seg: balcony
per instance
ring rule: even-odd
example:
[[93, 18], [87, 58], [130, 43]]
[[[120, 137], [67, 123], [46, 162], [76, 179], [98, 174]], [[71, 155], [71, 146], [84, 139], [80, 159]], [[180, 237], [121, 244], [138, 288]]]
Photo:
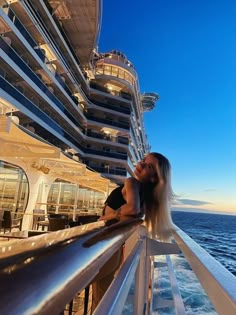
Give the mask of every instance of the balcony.
[[[42, 61], [46, 63], [46, 56], [44, 50], [39, 47], [37, 42], [35, 41], [19, 19], [12, 10], [13, 9], [9, 8], [8, 13], [8, 15], [13, 22], [14, 24], [23, 36], [28, 43], [34, 50]], [[55, 73], [55, 77], [64, 89], [71, 99], [75, 102], [72, 93], [65, 83], [64, 83], [59, 74]], [[38, 19], [40, 20], [41, 27], [42, 27], [46, 35], [46, 37], [49, 37], [51, 42], [53, 42], [56, 48], [60, 51], [59, 47], [58, 47], [50, 34], [46, 29], [40, 17], [34, 9], [34, 14], [36, 14]], [[60, 57], [67, 68], [67, 69], [71, 69], [67, 62], [62, 53], [61, 52]], [[33, 9], [32, 6], [31, 9]]]
[[[39, 108], [19, 91], [7, 81], [4, 78], [0, 77], [0, 85], [3, 91], [4, 91], [10, 95], [17, 101], [21, 104], [22, 104], [22, 108], [18, 108], [24, 113], [24, 108], [31, 113], [33, 114], [31, 115], [37, 117], [37, 121], [36, 122], [41, 125], [44, 123], [44, 124], [45, 125], [41, 127], [48, 129], [49, 128], [53, 129], [53, 133], [48, 132], [55, 138], [56, 137], [61, 140], [64, 139], [63, 141], [67, 140], [81, 150], [84, 151], [85, 149], [79, 142], [79, 140], [70, 134], [69, 134], [67, 129], [63, 129], [61, 125], [60, 125], [52, 118]], [[46, 140], [50, 142], [47, 138], [43, 138]], [[76, 131], [73, 132], [76, 133]], [[68, 145], [70, 145], [69, 142]]]
[[[92, 81], [90, 83], [90, 87], [94, 89], [108, 94], [112, 97], [113, 96], [117, 96], [125, 99], [131, 101], [132, 99], [132, 98], [131, 94], [125, 92], [119, 91], [121, 92], [116, 92], [116, 95], [112, 94], [110, 90], [107, 88], [103, 86], [99, 85], [96, 83]], [[114, 91], [113, 92], [114, 94]]]
[[105, 157], [118, 159], [123, 160], [127, 160], [128, 156], [127, 157], [127, 153], [120, 153], [112, 152], [101, 150], [89, 148], [86, 148], [86, 153], [96, 155], [103, 156]]
[[110, 137], [106, 134], [92, 131], [88, 130], [87, 132], [87, 136], [94, 138], [103, 140], [108, 141], [115, 143], [124, 144], [122, 145], [127, 145], [129, 144], [129, 140], [127, 138], [121, 137], [117, 136], [119, 137]]
[[90, 99], [91, 102], [95, 105], [105, 108], [116, 111], [122, 113], [129, 115], [130, 115], [131, 111], [129, 108], [126, 108], [111, 104], [104, 103], [100, 102]]
[[90, 120], [104, 124], [108, 124], [107, 125], [116, 127], [121, 128], [127, 130], [131, 129], [130, 128], [128, 123], [118, 122], [113, 121], [105, 118], [97, 117], [94, 116], [90, 114], [86, 113], [85, 114], [86, 118]]
[[[79, 126], [82, 131], [84, 131], [83, 128], [75, 118], [65, 107], [40, 79], [38, 75], [33, 72], [32, 70], [23, 60], [13, 49], [13, 48], [6, 43], [3, 39], [4, 38], [0, 37], [0, 46], [1, 48], [20, 68], [37, 86], [53, 103], [59, 109], [75, 124]], [[72, 95], [71, 94], [71, 99], [75, 102]]]
[[32, 102], [21, 93], [18, 89], [11, 85], [8, 81], [1, 77], [0, 78], [0, 82], [1, 88], [19, 102], [19, 103], [24, 104], [23, 106], [38, 117], [43, 120], [43, 121], [54, 129], [61, 134], [63, 134], [63, 132], [59, 125], [57, 125], [53, 119], [52, 119], [40, 109]]
[[100, 173], [107, 174], [122, 176], [126, 176], [127, 173], [126, 170], [119, 170], [115, 168], [109, 168], [109, 169], [106, 167], [90, 166], [92, 169]]

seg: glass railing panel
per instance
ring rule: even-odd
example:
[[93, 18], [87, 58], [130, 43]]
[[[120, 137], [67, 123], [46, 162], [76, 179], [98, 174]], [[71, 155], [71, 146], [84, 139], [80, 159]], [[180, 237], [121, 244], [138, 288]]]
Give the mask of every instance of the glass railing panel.
[[126, 108], [118, 106], [100, 102], [92, 100], [90, 100], [93, 104], [99, 106], [109, 109], [123, 113], [128, 114], [128, 116], [131, 112], [129, 108]]
[[6, 53], [27, 75], [49, 98], [76, 126], [79, 125], [80, 130], [84, 131], [84, 129], [80, 123], [75, 118], [64, 106], [48, 88], [40, 79], [22, 59], [13, 49], [13, 48], [8, 45], [7, 44], [1, 37], [0, 39], [0, 43], [1, 47]]
[[74, 51], [72, 46], [71, 45], [70, 41], [68, 40], [67, 36], [64, 31], [58, 20], [54, 14], [54, 13], [51, 6], [49, 5], [48, 1], [44, 1], [44, 3], [46, 6], [53, 20], [57, 26], [58, 29], [63, 36], [64, 39], [67, 45], [75, 60], [77, 61], [78, 65], [81, 65], [81, 63]]
[[37, 44], [29, 33], [24, 26], [17, 16], [15, 15], [14, 11], [10, 8], [9, 7], [8, 16], [10, 17], [14, 24], [27, 41], [32, 48], [33, 48], [38, 45]]
[[127, 99], [128, 100], [132, 100], [132, 98], [131, 94], [124, 92], [121, 91], [120, 94], [121, 97]]
[[100, 150], [90, 148], [86, 148], [86, 152], [90, 154], [106, 156], [107, 157], [115, 158], [125, 160], [127, 160], [127, 153], [121, 154], [123, 153], [119, 153], [111, 152]]
[[[30, 45], [35, 51], [39, 57], [44, 63], [46, 59], [46, 56], [43, 50], [41, 49], [28, 32], [19, 19], [10, 8], [9, 11], [11, 11], [12, 19], [13, 20], [15, 25], [27, 41]], [[70, 90], [58, 74], [55, 74], [55, 76], [58, 81], [62, 86], [73, 101], [74, 102], [76, 103], [71, 91]], [[55, 45], [57, 49], [59, 49], [56, 44], [55, 44], [53, 39], [50, 34], [51, 33], [46, 32], [50, 39]], [[66, 60], [64, 59], [63, 54], [61, 54], [61, 58], [68, 68], [69, 66]], [[41, 19], [39, 15], [34, 12], [40, 20], [41, 23], [43, 24]], [[44, 31], [45, 31], [45, 27], [43, 25]]]
[[73, 101], [74, 101], [72, 93], [69, 88], [68, 88], [66, 84], [58, 73], [56, 71], [55, 76], [55, 77], [57, 80], [61, 85]]
[[[46, 57], [44, 51], [38, 47], [38, 44], [37, 44], [24, 26], [11, 8], [9, 8], [8, 13], [9, 16], [14, 23], [15, 25], [27, 41], [32, 48], [34, 48], [35, 51], [41, 60], [44, 62], [46, 61]], [[33, 7], [27, 2], [26, 4], [30, 9], [34, 15], [36, 15], [40, 22], [40, 26], [42, 27], [45, 34], [49, 37], [50, 41], [54, 44], [56, 48], [60, 53], [60, 58], [64, 61], [62, 62], [66, 65], [67, 69], [71, 69], [67, 61], [64, 57], [63, 53], [61, 53], [59, 48], [57, 44], [54, 40], [50, 33], [49, 33], [37, 11], [35, 11]], [[69, 46], [69, 48], [73, 56], [76, 60], [79, 66], [80, 66], [80, 62], [77, 57], [72, 48], [63, 30], [60, 26], [57, 20], [54, 16], [53, 18], [55, 22], [56, 21], [58, 27], [58, 24], [63, 35], [65, 40]], [[60, 82], [68, 94], [72, 99], [75, 103], [76, 103], [71, 92], [67, 86], [65, 85], [63, 86], [62, 82]], [[85, 74], [82, 68], [80, 67], [82, 72]], [[84, 90], [82, 86], [81, 85], [82, 90]], [[75, 81], [77, 81], [76, 78], [75, 76]], [[73, 73], [72, 76], [74, 77]]]
[[119, 135], [117, 139], [118, 143], [119, 143], [127, 145], [129, 144], [129, 139], [123, 137], [119, 137]]
[[109, 169], [104, 167], [92, 166], [90, 166], [92, 169], [100, 173], [106, 174], [117, 175], [122, 176], [126, 176], [126, 170], [118, 170], [114, 168], [109, 168]]
[[124, 145], [128, 145], [129, 144], [129, 140], [127, 138], [117, 137], [112, 137], [108, 135], [100, 133], [93, 132], [91, 131], [87, 131], [87, 136], [90, 137], [103, 140], [115, 143], [119, 143]]
[[3, 78], [1, 76], [0, 78], [1, 88], [22, 104], [25, 107], [50, 126], [56, 131], [63, 135], [63, 131], [60, 126], [57, 125], [54, 120], [53, 120], [39, 108], [35, 106], [35, 104], [28, 99], [19, 91]]
[[84, 152], [85, 152], [86, 149], [79, 143], [78, 139], [76, 139], [65, 130], [59, 125], [57, 124], [55, 120], [50, 117], [40, 109], [32, 102], [28, 99], [14, 87], [8, 82], [3, 78], [0, 75], [0, 85], [3, 90], [7, 93], [9, 94], [19, 102], [26, 108], [45, 123], [62, 136], [63, 138], [68, 140], [78, 148]]
[[91, 131], [87, 131], [87, 136], [90, 137], [103, 140], [106, 141], [113, 142], [115, 145], [115, 143], [119, 143], [124, 145], [128, 145], [129, 141], [127, 138], [113, 137], [105, 134], [92, 132]]
[[87, 136], [95, 138], [105, 140], [109, 140], [104, 138], [106, 137], [102, 134], [97, 133], [89, 131], [87, 131]]
[[[79, 86], [81, 82], [78, 82], [77, 78], [71, 70], [71, 67], [64, 55], [65, 55], [61, 50], [60, 46], [58, 44], [54, 39], [54, 36], [49, 32], [47, 27], [41, 17], [30, 2], [27, 2], [26, 4], [31, 12], [35, 17], [41, 29], [44, 33], [44, 35], [50, 43], [53, 43], [53, 45], [56, 49], [60, 57], [59, 57], [62, 63], [66, 66], [67, 70], [78, 84]], [[64, 31], [56, 17], [52, 14], [52, 9], [48, 3], [48, 1], [44, 2], [48, 10], [48, 14], [49, 13], [56, 24], [58, 29], [65, 41], [67, 45], [66, 49], [68, 49], [72, 55], [80, 69], [84, 76], [85, 80], [87, 76], [86, 73], [83, 69], [80, 62], [73, 49]], [[85, 92], [84, 88], [85, 87], [81, 86], [81, 89]], [[69, 94], [71, 98], [71, 92], [67, 93]]]
[[114, 126], [128, 130], [129, 130], [129, 125], [125, 123], [117, 122], [112, 121], [104, 118], [98, 117], [92, 116], [94, 115], [87, 114], [85, 115], [87, 119], [94, 121], [103, 123], [109, 125]]
[[8, 16], [13, 22], [13, 20], [15, 16], [15, 15], [12, 9], [9, 7], [8, 12]]
[[[95, 82], [90, 82], [90, 87], [99, 91], [104, 92], [110, 95], [114, 95], [114, 90], [113, 93], [109, 92], [111, 91], [105, 87], [97, 85]], [[132, 98], [131, 94], [124, 92], [117, 92], [117, 95], [115, 95], [125, 99], [130, 100], [132, 100]]]

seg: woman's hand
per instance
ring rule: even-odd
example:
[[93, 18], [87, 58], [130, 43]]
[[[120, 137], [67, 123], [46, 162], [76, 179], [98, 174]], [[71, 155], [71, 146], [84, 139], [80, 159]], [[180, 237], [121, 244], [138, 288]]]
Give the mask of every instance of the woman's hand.
[[105, 208], [105, 214], [99, 218], [99, 222], [101, 220], [108, 220], [117, 219], [117, 211], [116, 211], [107, 205]]
[[120, 208], [116, 210], [113, 209], [107, 205], [105, 208], [105, 214], [99, 218], [99, 222], [100, 220], [104, 220], [108, 221], [114, 219], [118, 219], [116, 220], [123, 221], [128, 220], [132, 218], [138, 218], [136, 217], [142, 218], [144, 213], [142, 211], [138, 214], [126, 215], [128, 214], [122, 214], [121, 208]]

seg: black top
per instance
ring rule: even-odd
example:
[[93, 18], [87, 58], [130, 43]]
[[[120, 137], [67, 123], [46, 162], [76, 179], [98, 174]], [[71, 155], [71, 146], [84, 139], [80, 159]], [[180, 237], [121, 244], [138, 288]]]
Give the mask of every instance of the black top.
[[112, 208], [112, 209], [116, 210], [126, 203], [125, 199], [124, 199], [122, 194], [122, 190], [124, 186], [125, 185], [121, 185], [116, 188], [110, 193], [105, 202], [105, 204]]
[[[105, 206], [108, 205], [110, 207], [114, 210], [118, 210], [122, 205], [126, 204], [126, 200], [123, 198], [122, 191], [124, 185], [122, 185], [117, 187], [110, 193], [105, 202]], [[140, 206], [142, 206], [144, 201], [144, 189], [140, 189], [140, 194], [139, 192], [140, 198]], [[112, 219], [108, 221], [107, 220], [106, 225], [111, 225], [119, 221], [120, 220], [114, 219]], [[104, 207], [103, 214], [104, 216], [105, 208], [105, 207]]]
[[[123, 197], [122, 192], [124, 185], [122, 185], [117, 187], [110, 193], [105, 202], [105, 205], [107, 205], [113, 209], [116, 210], [126, 203], [126, 201]], [[143, 205], [145, 197], [145, 193], [144, 186], [143, 188], [141, 183], [141, 185], [139, 194], [140, 198], [140, 207]]]

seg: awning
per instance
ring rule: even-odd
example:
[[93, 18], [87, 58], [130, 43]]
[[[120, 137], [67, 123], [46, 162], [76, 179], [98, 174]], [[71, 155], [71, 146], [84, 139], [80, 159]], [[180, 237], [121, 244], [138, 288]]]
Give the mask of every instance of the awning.
[[40, 156], [49, 157], [60, 157], [60, 149], [49, 144], [41, 141], [29, 135], [14, 124], [11, 117], [4, 116], [0, 116], [0, 156], [11, 157], [42, 157]]
[[23, 158], [32, 168], [42, 172], [46, 175], [76, 184], [96, 191], [100, 191], [105, 193], [112, 188], [116, 188], [116, 184], [112, 183], [109, 179], [103, 177], [98, 173], [87, 168], [86, 165], [67, 156], [58, 148], [38, 139], [23, 131], [13, 122], [11, 117], [0, 116], [0, 159], [10, 157], [8, 158], [16, 157]]

